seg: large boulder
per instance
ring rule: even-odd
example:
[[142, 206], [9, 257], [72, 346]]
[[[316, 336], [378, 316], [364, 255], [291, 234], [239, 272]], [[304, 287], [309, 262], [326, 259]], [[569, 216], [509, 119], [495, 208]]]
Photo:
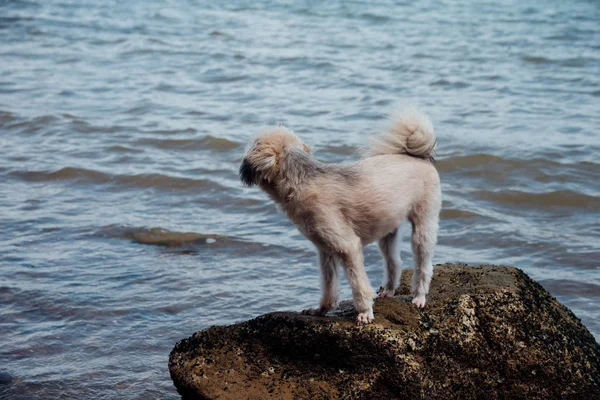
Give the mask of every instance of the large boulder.
[[374, 307], [375, 321], [368, 326], [355, 326], [352, 304], [346, 301], [326, 317], [314, 317], [292, 312], [270, 313], [249, 321], [225, 327], [211, 327], [177, 343], [170, 355], [169, 366], [171, 376], [180, 394], [185, 398], [216, 399], [445, 399], [501, 399], [600, 399], [600, 346], [575, 315], [518, 268], [495, 266], [437, 265], [428, 302], [423, 311], [410, 304], [409, 284], [412, 271], [404, 271], [397, 297], [377, 300]]

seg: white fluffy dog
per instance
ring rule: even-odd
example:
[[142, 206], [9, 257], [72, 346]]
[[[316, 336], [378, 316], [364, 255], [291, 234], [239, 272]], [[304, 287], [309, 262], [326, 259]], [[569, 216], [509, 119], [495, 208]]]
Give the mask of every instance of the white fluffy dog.
[[377, 240], [385, 261], [384, 288], [379, 297], [393, 296], [398, 286], [401, 266], [399, 244], [399, 226], [407, 219], [412, 223], [412, 247], [415, 265], [412, 283], [413, 303], [418, 307], [424, 307], [433, 273], [432, 258], [437, 239], [438, 222], [441, 205], [440, 180], [432, 158], [436, 141], [432, 124], [426, 116], [415, 110], [409, 110], [393, 118], [389, 129], [372, 137], [363, 157], [360, 161], [349, 164], [325, 164], [312, 157], [310, 148], [288, 129], [279, 127], [265, 131], [253, 139], [243, 159], [239, 172], [242, 182], [249, 186], [257, 185], [273, 199], [302, 232], [317, 248], [322, 280], [322, 296], [319, 308], [304, 310], [304, 314], [323, 315], [336, 306], [338, 298], [338, 264], [342, 265], [352, 289], [353, 301], [358, 314], [357, 324], [366, 324], [374, 319], [372, 306], [374, 293], [365, 271], [363, 261], [363, 246]]

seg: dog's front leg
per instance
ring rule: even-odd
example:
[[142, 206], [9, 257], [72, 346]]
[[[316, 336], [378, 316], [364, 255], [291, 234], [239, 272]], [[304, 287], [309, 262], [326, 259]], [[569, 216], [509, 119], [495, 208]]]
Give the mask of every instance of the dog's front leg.
[[334, 255], [330, 253], [319, 251], [319, 262], [321, 273], [321, 280], [322, 296], [320, 306], [315, 309], [306, 309], [302, 311], [303, 314], [312, 315], [325, 315], [328, 311], [332, 309], [337, 305], [339, 281], [337, 264]]
[[371, 286], [364, 267], [362, 246], [358, 243], [357, 245], [346, 249], [340, 253], [340, 259], [344, 265], [346, 277], [351, 285], [354, 305], [358, 313], [357, 320], [357, 324], [367, 324], [374, 320], [373, 308], [372, 310], [373, 302], [374, 292]]

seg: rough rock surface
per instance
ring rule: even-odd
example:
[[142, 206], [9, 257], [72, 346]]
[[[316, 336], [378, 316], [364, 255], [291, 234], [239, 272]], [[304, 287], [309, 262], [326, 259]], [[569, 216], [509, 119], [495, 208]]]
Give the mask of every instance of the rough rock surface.
[[493, 266], [440, 265], [436, 268], [428, 303], [422, 312], [410, 303], [408, 284], [412, 271], [404, 271], [397, 297], [375, 301], [375, 323], [360, 327], [354, 324], [354, 310], [348, 301], [326, 317], [313, 317], [291, 312], [270, 313], [249, 321], [227, 327], [211, 327], [177, 343], [170, 356], [169, 369], [175, 385], [184, 398], [217, 399], [472, 399], [564, 399], [573, 398], [600, 399], [600, 347], [590, 333], [571, 312], [518, 268]]

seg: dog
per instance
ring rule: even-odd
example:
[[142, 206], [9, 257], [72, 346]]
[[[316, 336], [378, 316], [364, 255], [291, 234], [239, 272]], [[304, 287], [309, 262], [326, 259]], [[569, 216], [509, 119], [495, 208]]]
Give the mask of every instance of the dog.
[[257, 186], [267, 193], [303, 234], [316, 246], [321, 273], [322, 297], [318, 308], [303, 310], [303, 314], [322, 316], [337, 305], [339, 280], [338, 265], [342, 265], [352, 290], [353, 303], [358, 314], [356, 324], [367, 324], [374, 320], [373, 305], [375, 294], [366, 274], [363, 262], [363, 247], [376, 240], [385, 261], [383, 289], [378, 297], [392, 297], [398, 287], [401, 268], [399, 226], [407, 219], [412, 225], [412, 249], [415, 265], [411, 286], [414, 305], [420, 308], [424, 307], [433, 273], [432, 257], [436, 246], [441, 200], [440, 177], [432, 161], [436, 140], [432, 123], [425, 114], [411, 108], [392, 117], [390, 127], [372, 136], [359, 161], [348, 164], [328, 164], [315, 160], [310, 148], [291, 131], [282, 126], [263, 131], [251, 140], [239, 169], [240, 180], [247, 186]]

